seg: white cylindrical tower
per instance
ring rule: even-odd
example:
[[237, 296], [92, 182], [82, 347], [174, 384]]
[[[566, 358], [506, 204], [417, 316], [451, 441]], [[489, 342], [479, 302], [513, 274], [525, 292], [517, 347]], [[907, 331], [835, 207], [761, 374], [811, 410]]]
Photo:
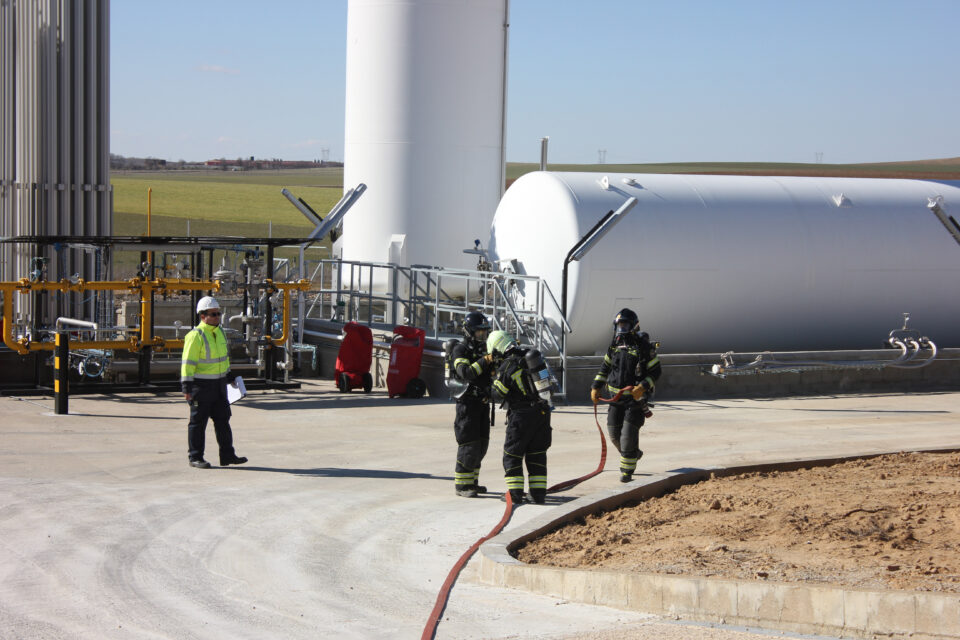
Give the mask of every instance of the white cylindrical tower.
[[[515, 260], [521, 272], [545, 278], [558, 300], [562, 298], [563, 266], [568, 252], [608, 211], [617, 209], [631, 196], [639, 202], [580, 262], [570, 262], [567, 271], [567, 318], [573, 330], [567, 342], [570, 355], [590, 355], [604, 350], [611, 336], [613, 316], [624, 306], [637, 311], [643, 327], [671, 353], [695, 352], [880, 348], [890, 330], [900, 328], [904, 311], [911, 314], [910, 325], [944, 347], [960, 347], [960, 250], [955, 211], [960, 205], [960, 184], [922, 180], [687, 175], [617, 174], [534, 172], [519, 178], [505, 194], [495, 216], [490, 246], [498, 260]], [[937, 217], [935, 206], [953, 216]]]
[[474, 260], [461, 251], [472, 247], [474, 239], [485, 240], [504, 185], [504, 111], [508, 0], [350, 0], [348, 7], [344, 188], [365, 182], [368, 189], [344, 219], [342, 245], [343, 259], [467, 268]]

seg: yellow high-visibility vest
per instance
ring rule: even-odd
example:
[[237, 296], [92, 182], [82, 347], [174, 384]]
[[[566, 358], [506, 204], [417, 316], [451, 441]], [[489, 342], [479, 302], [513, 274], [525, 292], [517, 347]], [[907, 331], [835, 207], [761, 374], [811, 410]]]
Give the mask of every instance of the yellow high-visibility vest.
[[181, 382], [188, 382], [197, 379], [216, 380], [224, 377], [230, 368], [229, 357], [229, 349], [223, 331], [219, 328], [202, 322], [185, 336], [181, 367]]

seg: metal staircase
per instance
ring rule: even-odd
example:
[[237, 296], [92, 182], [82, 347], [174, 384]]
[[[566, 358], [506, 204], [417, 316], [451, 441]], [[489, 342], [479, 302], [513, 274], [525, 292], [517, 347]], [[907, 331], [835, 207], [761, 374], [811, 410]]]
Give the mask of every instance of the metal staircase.
[[398, 324], [410, 324], [424, 329], [429, 337], [439, 340], [458, 336], [461, 319], [470, 311], [480, 311], [490, 318], [493, 327], [513, 334], [520, 343], [540, 350], [548, 358], [560, 387], [558, 395], [564, 396], [565, 344], [564, 336], [570, 329], [553, 294], [544, 280], [539, 277], [502, 272], [463, 270], [421, 265], [405, 267], [389, 263], [375, 263], [329, 259], [320, 261], [309, 276], [315, 286], [308, 293], [298, 327], [309, 317], [342, 322], [356, 321], [377, 329], [388, 330]]

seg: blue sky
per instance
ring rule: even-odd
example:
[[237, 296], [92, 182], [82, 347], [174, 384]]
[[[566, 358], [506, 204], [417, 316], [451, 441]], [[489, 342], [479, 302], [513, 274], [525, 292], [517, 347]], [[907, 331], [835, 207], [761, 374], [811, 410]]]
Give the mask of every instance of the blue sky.
[[[953, 41], [960, 18], [959, 0], [511, 0], [507, 136], [507, 160], [528, 163], [539, 160], [539, 137], [550, 136], [550, 162], [595, 163], [604, 148], [606, 163], [693, 161], [815, 162], [818, 152], [827, 163], [896, 161], [960, 156], [960, 127], [956, 117], [960, 85]], [[328, 148], [330, 160], [343, 159], [346, 0], [276, 0], [270, 3], [241, 0], [114, 0], [111, 4], [111, 151], [117, 154], [193, 160], [245, 156], [314, 159]]]

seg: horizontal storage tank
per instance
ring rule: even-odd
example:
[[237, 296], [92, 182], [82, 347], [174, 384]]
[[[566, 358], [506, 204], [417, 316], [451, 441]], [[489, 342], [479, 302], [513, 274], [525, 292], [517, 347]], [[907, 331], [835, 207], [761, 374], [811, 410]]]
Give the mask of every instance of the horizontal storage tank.
[[520, 178], [507, 190], [498, 207], [491, 232], [490, 248], [496, 260], [513, 260], [518, 272], [544, 277], [559, 302], [561, 298], [563, 265], [570, 249], [609, 211], [618, 209], [632, 196], [639, 200], [623, 220], [579, 261], [568, 266], [567, 316], [573, 330], [568, 339], [568, 355], [599, 354], [609, 342], [614, 314], [625, 306], [637, 311], [642, 328], [662, 343], [661, 351], [673, 353], [880, 348], [890, 330], [902, 327], [904, 311], [911, 313], [910, 325], [943, 347], [960, 347], [960, 245], [935, 212], [955, 227], [947, 215], [960, 209], [960, 183], [917, 180], [788, 177], [533, 172]]

